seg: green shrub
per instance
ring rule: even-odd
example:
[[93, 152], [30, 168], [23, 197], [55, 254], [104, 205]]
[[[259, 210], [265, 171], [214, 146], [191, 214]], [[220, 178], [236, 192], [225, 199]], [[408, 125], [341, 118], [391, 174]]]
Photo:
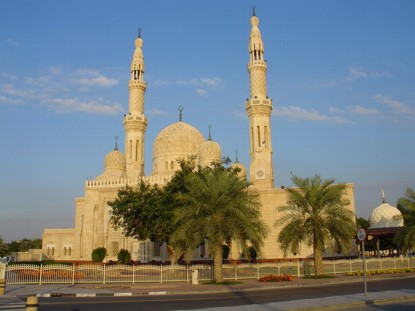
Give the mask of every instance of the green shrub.
[[102, 262], [105, 258], [107, 255], [106, 248], [102, 247], [101, 247], [94, 249], [92, 253], [92, 261], [95, 262]]
[[254, 247], [250, 246], [248, 249], [248, 255], [251, 260], [255, 260], [257, 257], [257, 253]]
[[118, 254], [117, 256], [118, 260], [118, 262], [124, 264], [128, 263], [131, 259], [131, 256], [129, 251], [125, 249], [121, 249]]
[[222, 254], [222, 258], [224, 259], [228, 259], [230, 252], [230, 247], [227, 245], [222, 245], [222, 250], [223, 250]]

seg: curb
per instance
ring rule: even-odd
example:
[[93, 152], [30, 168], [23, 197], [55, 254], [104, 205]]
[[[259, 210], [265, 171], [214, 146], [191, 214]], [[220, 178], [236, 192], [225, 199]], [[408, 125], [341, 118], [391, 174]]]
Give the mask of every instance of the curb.
[[36, 296], [40, 298], [51, 298], [72, 297], [124, 297], [131, 296], [152, 295], [165, 295], [168, 293], [165, 291], [159, 291], [155, 292], [137, 293], [129, 292], [107, 293], [44, 293], [46, 294], [39, 293], [34, 296]]
[[377, 299], [369, 299], [362, 301], [358, 301], [352, 302], [327, 305], [323, 305], [319, 306], [303, 308], [292, 308], [286, 310], [288, 311], [292, 311], [321, 310], [336, 310], [340, 308], [347, 307], [371, 306], [372, 306], [376, 304], [382, 304], [392, 302], [415, 300], [415, 295], [408, 295], [410, 296], [405, 296], [393, 297], [382, 299], [383, 298]]

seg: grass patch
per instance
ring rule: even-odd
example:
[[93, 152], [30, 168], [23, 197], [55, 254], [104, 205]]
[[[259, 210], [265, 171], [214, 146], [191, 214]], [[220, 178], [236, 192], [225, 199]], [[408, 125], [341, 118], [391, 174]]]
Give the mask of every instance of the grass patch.
[[318, 275], [320, 276], [312, 275], [306, 275], [308, 276], [304, 276], [303, 279], [321, 279], [336, 278], [336, 276], [332, 275]]
[[211, 281], [207, 282], [203, 282], [200, 284], [207, 285], [234, 285], [243, 284], [243, 283], [238, 281], [226, 280], [228, 281], [218, 282]]

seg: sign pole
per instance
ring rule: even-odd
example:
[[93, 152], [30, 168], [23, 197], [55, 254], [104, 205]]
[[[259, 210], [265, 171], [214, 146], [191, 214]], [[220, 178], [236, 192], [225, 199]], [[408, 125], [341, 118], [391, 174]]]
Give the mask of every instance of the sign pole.
[[364, 228], [359, 228], [356, 233], [357, 239], [361, 242], [362, 248], [363, 269], [364, 281], [364, 293], [366, 297], [367, 295], [367, 287], [366, 270], [365, 251], [365, 240], [367, 236], [366, 231]]
[[366, 297], [367, 295], [367, 286], [366, 269], [365, 252], [365, 243], [364, 241], [360, 242], [362, 243], [363, 265], [364, 282], [364, 293]]

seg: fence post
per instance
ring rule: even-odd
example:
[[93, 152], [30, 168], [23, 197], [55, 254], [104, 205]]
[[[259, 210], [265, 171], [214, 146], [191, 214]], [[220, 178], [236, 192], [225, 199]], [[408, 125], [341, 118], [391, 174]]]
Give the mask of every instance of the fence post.
[[300, 262], [301, 261], [297, 260], [297, 277], [300, 277]]
[[280, 275], [280, 270], [279, 261], [277, 261], [277, 275]]
[[163, 283], [163, 267], [161, 263], [160, 268], [160, 283]]
[[75, 284], [75, 263], [73, 263], [72, 270], [72, 284]]
[[189, 280], [189, 266], [190, 265], [186, 264], [186, 281], [188, 284]]
[[260, 277], [260, 267], [258, 261], [257, 263], [257, 278], [259, 281]]
[[352, 259], [349, 259], [349, 272], [352, 272]]
[[133, 262], [132, 267], [132, 282], [134, 285], [135, 281], [135, 265]]
[[43, 268], [43, 264], [40, 265], [39, 278], [39, 285], [43, 284], [42, 283], [42, 276]]
[[336, 275], [336, 263], [334, 259], [333, 260], [333, 274]]
[[106, 284], [106, 266], [107, 265], [103, 264], [103, 284]]

